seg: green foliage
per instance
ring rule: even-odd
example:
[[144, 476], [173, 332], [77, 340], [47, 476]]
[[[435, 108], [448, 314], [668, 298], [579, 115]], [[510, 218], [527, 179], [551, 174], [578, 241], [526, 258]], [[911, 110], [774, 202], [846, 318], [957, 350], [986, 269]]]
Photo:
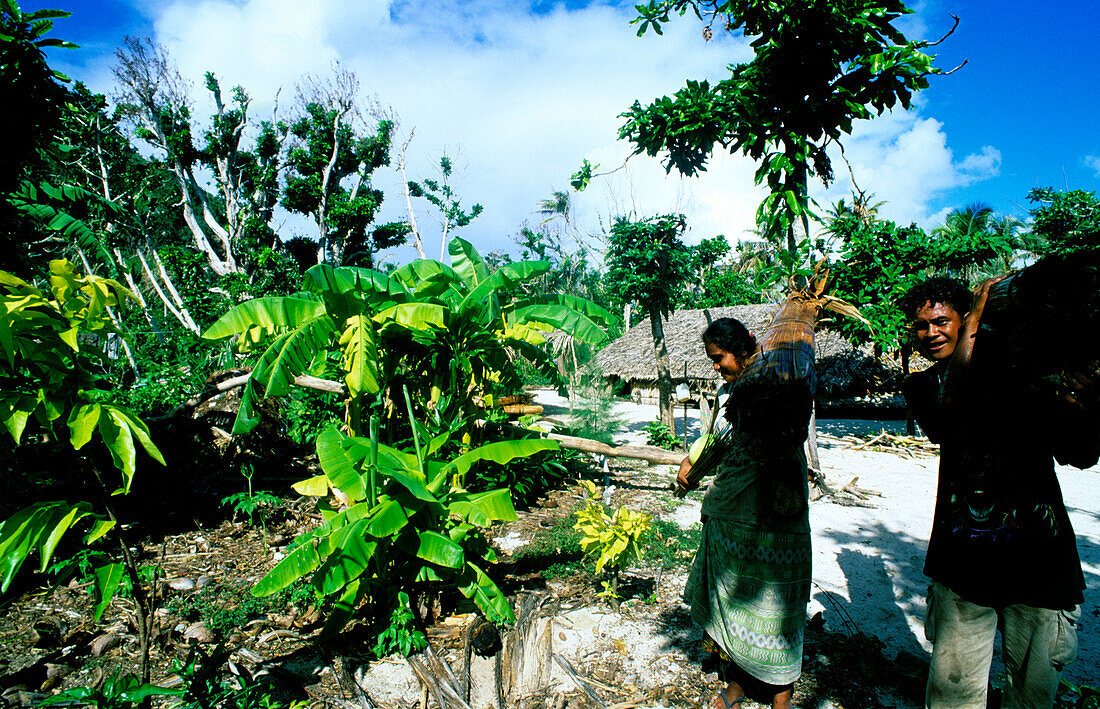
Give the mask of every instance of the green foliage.
[[592, 481], [582, 480], [581, 484], [586, 494], [584, 507], [576, 513], [575, 529], [581, 534], [580, 545], [586, 554], [595, 557], [595, 569], [597, 573], [609, 572], [616, 574], [640, 556], [640, 538], [650, 530], [650, 519], [648, 515], [621, 507], [611, 514], [604, 510], [599, 489]]
[[119, 669], [98, 687], [76, 687], [43, 699], [41, 704], [47, 706], [56, 704], [90, 706], [99, 709], [130, 709], [134, 707], [146, 705], [151, 697], [179, 697], [185, 694], [184, 690], [177, 688], [166, 688], [142, 682], [137, 676], [125, 674]]
[[869, 338], [886, 349], [896, 348], [907, 336], [909, 320], [898, 305], [900, 298], [932, 268], [928, 235], [914, 225], [900, 227], [889, 221], [864, 221], [857, 219], [842, 223], [834, 221], [832, 228], [835, 234], [843, 238], [843, 249], [830, 274], [835, 296], [855, 305], [872, 324], [873, 332], [854, 318], [839, 318], [830, 325], [856, 342], [865, 341]]
[[450, 243], [453, 268], [432, 260], [414, 261], [388, 275], [364, 269], [315, 266], [305, 276], [306, 293], [297, 297], [255, 299], [234, 307], [203, 335], [209, 340], [242, 334], [241, 345], [266, 344], [245, 390], [234, 433], [245, 432], [256, 424], [255, 403], [259, 397], [286, 395], [295, 376], [318, 373], [330, 358], [340, 360], [349, 392], [357, 403], [348, 410], [353, 419], [371, 406], [381, 407], [381, 382], [404, 382], [410, 387], [417, 410], [430, 411], [438, 425], [475, 416], [474, 396], [491, 397], [497, 387], [514, 391], [519, 385], [509, 349], [534, 362], [544, 374], [557, 376], [553, 358], [541, 346], [547, 341], [542, 333], [558, 327], [584, 343], [598, 346], [609, 341], [604, 327], [616, 321], [607, 311], [585, 299], [560, 295], [512, 296], [520, 285], [547, 271], [546, 262], [521, 262], [505, 265], [492, 274], [471, 244], [456, 238]]
[[647, 423], [643, 428], [646, 435], [647, 445], [660, 447], [669, 450], [679, 451], [683, 449], [684, 441], [670, 431], [668, 427], [658, 420]]
[[927, 77], [940, 71], [932, 66], [933, 56], [921, 52], [929, 43], [909, 41], [891, 24], [911, 10], [897, 0], [856, 0], [846, 3], [812, 0], [778, 3], [755, 0], [652, 0], [636, 7], [639, 37], [649, 29], [659, 32], [672, 13], [685, 14], [689, 9], [706, 22], [704, 36], [709, 37], [713, 23], [751, 39], [755, 55], [753, 62], [730, 65], [730, 77], [712, 86], [708, 81], [690, 81], [672, 97], [663, 97], [644, 107], [637, 101], [621, 116], [626, 119], [618, 135], [634, 143], [636, 153], [667, 156], [666, 167], [691, 176], [704, 169], [716, 144], [757, 161], [756, 183], [767, 185], [768, 195], [758, 208], [757, 220], [767, 238], [777, 243], [786, 235], [789, 249], [794, 246], [793, 224], [811, 216], [807, 187], [808, 176], [816, 174], [827, 185], [834, 175], [825, 145], [852, 131], [853, 122], [899, 105], [908, 109], [913, 93], [928, 87]]
[[[162, 465], [165, 461], [149, 437], [147, 426], [125, 408], [102, 402], [105, 393], [98, 389], [97, 371], [104, 359], [104, 346], [108, 336], [117, 335], [108, 310], [131, 295], [116, 281], [78, 274], [68, 261], [51, 261], [48, 293], [6, 273], [0, 271], [0, 356], [0, 419], [17, 447], [30, 428], [66, 441], [78, 452], [98, 434], [121, 478], [117, 489], [99, 477], [108, 494], [127, 493], [134, 475], [139, 447]], [[93, 509], [89, 502], [41, 501], [19, 511], [0, 524], [0, 590], [6, 591], [28, 556], [38, 553], [41, 571], [45, 571], [64, 534], [83, 520], [92, 522], [83, 539], [87, 545], [109, 532], [116, 523]], [[121, 579], [121, 565], [106, 565], [95, 572], [97, 589], [104, 599], [96, 606], [99, 617]]]
[[14, 0], [5, 0], [0, 6], [0, 85], [4, 86], [6, 104], [19, 110], [8, 110], [5, 139], [0, 150], [0, 194], [11, 192], [24, 176], [26, 167], [40, 152], [50, 147], [63, 110], [64, 92], [59, 82], [67, 82], [68, 78], [48, 67], [44, 49], [51, 47], [74, 48], [72, 43], [46, 36], [53, 27], [53, 19], [70, 17], [69, 12], [43, 9], [24, 13]]
[[343, 511], [335, 508], [324, 511], [327, 523], [299, 538], [294, 550], [257, 584], [253, 591], [257, 595], [273, 594], [309, 573], [318, 593], [338, 599], [328, 625], [330, 632], [340, 628], [364, 599], [392, 606], [387, 600], [414, 581], [453, 583], [495, 623], [512, 619], [512, 612], [499, 590], [479, 566], [494, 555], [479, 532], [495, 521], [516, 519], [507, 489], [471, 494], [462, 485], [471, 465], [483, 459], [501, 463], [539, 451], [558, 448], [553, 441], [505, 441], [478, 447], [444, 463], [434, 453], [446, 444], [447, 433], [422, 443], [414, 425], [413, 451], [396, 449], [379, 443], [375, 431], [370, 438], [348, 437], [333, 428], [317, 439], [318, 455], [324, 474], [295, 486], [298, 490], [316, 494], [317, 486], [337, 491], [347, 506]]
[[994, 263], [1001, 265], [1000, 272], [988, 275], [1001, 275], [1011, 269], [1014, 253], [1021, 245], [1013, 221], [997, 219], [991, 208], [979, 203], [964, 208], [954, 210], [947, 216], [943, 225], [933, 230], [930, 242], [929, 264], [937, 270], [964, 277], [968, 277], [983, 265]]
[[292, 587], [275, 596], [264, 598], [255, 597], [245, 591], [225, 586], [211, 584], [192, 592], [175, 595], [169, 598], [164, 607], [170, 613], [189, 623], [201, 622], [221, 638], [241, 628], [249, 622], [276, 612], [284, 611], [294, 592], [298, 594], [297, 601], [309, 603], [313, 597], [308, 588]]
[[761, 288], [750, 276], [732, 269], [720, 269], [708, 276], [701, 284], [701, 292], [693, 296], [685, 305], [691, 308], [709, 308], [751, 304], [758, 304], [764, 302], [764, 296]]
[[397, 604], [390, 616], [388, 625], [377, 637], [375, 644], [372, 649], [373, 654], [380, 659], [396, 653], [406, 657], [413, 653], [423, 650], [427, 644], [427, 639], [423, 632], [413, 626], [414, 616], [409, 607], [410, 600], [406, 592], [398, 592], [397, 597]]
[[696, 524], [685, 530], [673, 521], [654, 518], [649, 531], [641, 538], [642, 560], [653, 563], [666, 570], [681, 568], [690, 565], [700, 545], [702, 536], [702, 524]]
[[625, 422], [624, 416], [613, 411], [616, 402], [611, 388], [603, 377], [591, 374], [580, 378], [570, 392], [571, 421], [570, 434], [612, 445], [614, 435], [621, 430]]
[[572, 514], [556, 520], [549, 528], [543, 529], [523, 546], [516, 549], [511, 556], [517, 566], [539, 570], [546, 579], [555, 578], [569, 575], [589, 566], [594, 570], [580, 545], [581, 534], [576, 528], [577, 517]]
[[599, 164], [593, 164], [584, 158], [581, 168], [570, 176], [570, 183], [574, 190], [579, 192], [584, 190], [589, 184], [593, 176], [594, 171], [599, 168]]
[[1028, 200], [1036, 205], [1031, 211], [1031, 236], [1034, 240], [1033, 247], [1039, 255], [1085, 253], [1100, 251], [1100, 202], [1093, 191], [1077, 190], [1058, 191], [1052, 188], [1035, 188], [1028, 193]]
[[439, 213], [445, 243], [449, 236], [449, 232], [453, 229], [467, 226], [483, 212], [482, 204], [474, 204], [468, 212], [464, 210], [450, 183], [453, 173], [453, 164], [450, 158], [443, 154], [439, 161], [440, 179], [425, 178], [419, 183], [410, 181], [407, 186], [411, 197], [423, 198], [436, 207]]
[[290, 125], [290, 134], [294, 140], [286, 155], [287, 175], [281, 203], [290, 211], [310, 216], [318, 226], [321, 248], [328, 263], [371, 267], [375, 251], [403, 243], [409, 230], [405, 224], [388, 224], [369, 229], [382, 202], [382, 192], [372, 187], [370, 177], [376, 169], [388, 164], [390, 147], [395, 124], [388, 120], [380, 120], [373, 135], [356, 136], [346, 105], [313, 101], [304, 105], [304, 114]]
[[468, 486], [472, 493], [502, 488], [508, 489], [516, 506], [523, 508], [528, 506], [547, 490], [553, 489], [565, 481], [574, 479], [587, 464], [584, 456], [576, 452], [562, 449], [538, 452], [531, 455], [514, 459], [504, 464], [479, 464], [472, 468], [468, 478]]
[[645, 311], [667, 313], [674, 303], [674, 297], [692, 277], [692, 252], [679, 238], [686, 226], [683, 215], [663, 215], [632, 222], [622, 217], [616, 219], [611, 229], [605, 261], [607, 265], [606, 281], [611, 294], [620, 303], [640, 302]]

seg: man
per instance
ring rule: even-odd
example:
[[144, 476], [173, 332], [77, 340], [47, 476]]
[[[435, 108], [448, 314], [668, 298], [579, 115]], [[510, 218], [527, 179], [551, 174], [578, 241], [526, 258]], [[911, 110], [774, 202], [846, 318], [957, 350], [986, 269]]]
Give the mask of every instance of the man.
[[927, 708], [984, 708], [995, 635], [1000, 626], [1008, 682], [1003, 707], [1052, 707], [1061, 669], [1076, 657], [1076, 625], [1084, 584], [1076, 543], [1054, 470], [1055, 457], [1085, 468], [1097, 461], [1094, 453], [1065, 432], [1081, 430], [1082, 406], [1071, 396], [1061, 400], [1045, 395], [992, 358], [983, 359], [980, 345], [977, 367], [971, 364], [989, 283], [972, 296], [963, 283], [948, 278], [931, 278], [915, 286], [901, 302], [919, 350], [935, 364], [927, 370], [909, 377], [904, 392], [913, 414], [930, 439], [942, 445], [936, 508], [924, 573], [931, 578], [925, 633], [934, 646], [925, 698]]

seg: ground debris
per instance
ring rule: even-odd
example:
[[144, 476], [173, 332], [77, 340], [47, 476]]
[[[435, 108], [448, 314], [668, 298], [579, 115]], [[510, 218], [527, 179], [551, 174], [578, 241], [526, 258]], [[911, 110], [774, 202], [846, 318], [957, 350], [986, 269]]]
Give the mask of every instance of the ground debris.
[[859, 450], [891, 453], [910, 458], [936, 456], [939, 451], [939, 446], [923, 437], [891, 434], [884, 429], [878, 433], [867, 436], [848, 435], [840, 437], [819, 433], [817, 438], [835, 442], [851, 450]]

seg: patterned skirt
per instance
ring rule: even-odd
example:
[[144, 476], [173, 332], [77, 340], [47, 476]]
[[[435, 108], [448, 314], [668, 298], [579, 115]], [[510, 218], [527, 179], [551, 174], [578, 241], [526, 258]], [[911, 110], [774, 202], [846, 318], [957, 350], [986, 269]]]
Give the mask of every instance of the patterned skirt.
[[701, 541], [685, 590], [685, 600], [691, 607], [692, 617], [731, 660], [747, 673], [766, 684], [781, 685], [793, 683], [801, 673], [806, 606], [809, 600], [811, 580], [810, 533], [769, 531], [752, 525], [706, 518]]

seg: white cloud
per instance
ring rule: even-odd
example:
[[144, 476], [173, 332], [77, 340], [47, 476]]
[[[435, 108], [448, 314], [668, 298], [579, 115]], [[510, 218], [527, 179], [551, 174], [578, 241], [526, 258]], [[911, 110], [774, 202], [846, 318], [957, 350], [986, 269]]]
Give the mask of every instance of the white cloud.
[[[295, 81], [304, 73], [325, 74], [335, 59], [358, 74], [365, 95], [377, 95], [400, 119], [402, 136], [415, 127], [416, 136], [409, 149], [409, 178], [431, 176], [443, 150], [456, 159], [455, 189], [466, 206], [480, 201], [486, 210], [464, 233], [484, 251], [508, 246], [508, 238], [552, 190], [568, 189], [568, 177], [586, 157], [608, 170], [621, 164], [631, 148], [616, 139], [621, 114], [636, 99], [644, 102], [679, 89], [687, 78], [717, 80], [726, 76], [726, 65], [752, 57], [745, 43], [720, 36], [703, 43], [700, 24], [690, 17], [672, 20], [662, 36], [635, 37], [632, 8], [597, 4], [571, 10], [561, 5], [542, 15], [523, 12], [526, 4], [495, 0], [431, 2], [424, 0], [179, 0], [160, 9], [154, 20], [156, 39], [166, 45], [187, 78], [200, 87], [203, 71], [214, 70], [226, 86], [242, 84], [255, 99], [254, 116], [269, 116], [272, 96], [282, 87], [281, 107], [291, 103]], [[658, 161], [640, 156], [630, 160], [628, 169], [597, 180], [574, 200], [582, 228], [593, 232], [612, 215], [633, 210], [640, 216], [679, 210], [688, 214], [692, 241], [721, 232], [735, 239], [754, 227], [754, 212], [763, 192], [753, 184], [754, 165], [743, 157], [718, 153], [703, 176], [689, 179], [666, 175]], [[887, 215], [899, 221], [927, 221], [936, 193], [997, 173], [1001, 156], [992, 146], [955, 162], [940, 122], [900, 111], [860, 125], [845, 145], [859, 184], [889, 202]], [[404, 218], [396, 173], [380, 170], [375, 179], [387, 196], [383, 219]], [[817, 199], [834, 199], [848, 195], [847, 171], [836, 154], [837, 184]], [[197, 115], [208, 113], [208, 98], [197, 95]], [[433, 223], [428, 213], [416, 214], [422, 230]], [[438, 248], [438, 235], [427, 236], [429, 253]]]
[[[942, 220], [943, 209], [936, 202], [936, 198], [948, 190], [995, 176], [1000, 172], [1001, 152], [991, 145], [956, 162], [941, 123], [933, 118], [923, 118], [916, 112], [893, 111], [873, 120], [858, 122], [852, 135], [844, 141], [846, 155], [858, 186], [874, 196], [873, 201], [884, 201], [880, 214], [901, 224], [915, 222], [924, 227], [934, 226]], [[852, 181], [839, 150], [830, 150], [837, 181], [827, 190], [819, 190], [815, 197], [823, 207], [852, 193]]]
[[1088, 155], [1083, 158], [1083, 163], [1100, 177], [1100, 156], [1092, 155]]

